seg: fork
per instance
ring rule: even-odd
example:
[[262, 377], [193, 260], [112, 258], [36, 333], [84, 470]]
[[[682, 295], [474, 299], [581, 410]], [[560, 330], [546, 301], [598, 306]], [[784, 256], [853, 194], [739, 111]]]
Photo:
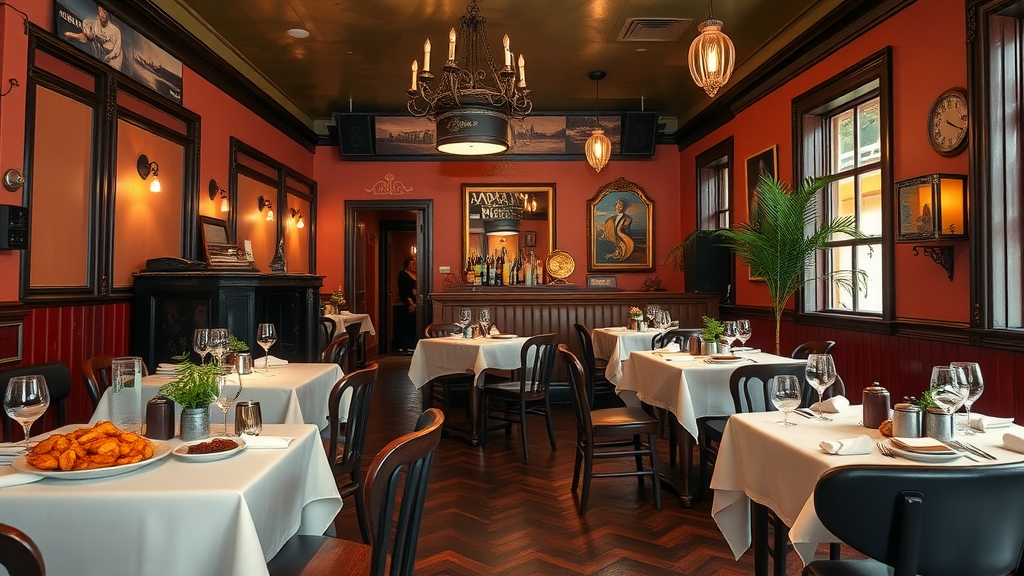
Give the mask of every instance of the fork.
[[898, 457], [887, 447], [881, 442], [877, 440], [876, 445], [879, 451], [882, 455], [886, 457], [894, 459]]

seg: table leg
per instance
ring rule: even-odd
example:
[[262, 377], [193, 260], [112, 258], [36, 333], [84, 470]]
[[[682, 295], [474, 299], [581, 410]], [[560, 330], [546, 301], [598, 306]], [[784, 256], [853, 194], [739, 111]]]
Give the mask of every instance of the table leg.
[[673, 417], [673, 425], [677, 427], [678, 447], [678, 458], [681, 478], [680, 485], [680, 492], [679, 496], [681, 506], [685, 508], [691, 508], [695, 499], [696, 491], [692, 483], [692, 460], [693, 456], [694, 440], [690, 433], [683, 428], [681, 424]]
[[480, 442], [480, 433], [479, 429], [480, 421], [480, 405], [482, 394], [479, 386], [471, 385], [469, 388], [469, 398], [468, 396], [469, 410], [470, 428], [468, 436], [469, 444], [474, 447], [479, 446]]
[[768, 558], [768, 511], [766, 507], [751, 500], [751, 524], [754, 555], [754, 572], [755, 576], [768, 576], [769, 559]]

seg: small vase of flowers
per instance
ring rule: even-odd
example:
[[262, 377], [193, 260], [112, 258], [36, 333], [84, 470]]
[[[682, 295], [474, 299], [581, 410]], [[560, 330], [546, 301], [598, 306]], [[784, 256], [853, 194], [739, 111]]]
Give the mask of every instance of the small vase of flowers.
[[629, 314], [630, 320], [629, 329], [640, 331], [643, 320], [643, 311], [639, 307], [631, 306], [629, 309]]

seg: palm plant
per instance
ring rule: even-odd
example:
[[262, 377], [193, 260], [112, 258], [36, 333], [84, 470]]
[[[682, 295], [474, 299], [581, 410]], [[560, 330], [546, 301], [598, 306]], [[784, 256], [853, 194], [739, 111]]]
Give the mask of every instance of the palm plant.
[[[786, 303], [805, 283], [804, 271], [809, 267], [816, 252], [824, 248], [833, 235], [863, 236], [856, 228], [854, 217], [848, 216], [817, 223], [817, 192], [832, 182], [832, 178], [808, 178], [795, 191], [791, 191], [787, 184], [768, 176], [762, 176], [755, 192], [755, 200], [750, 209], [750, 221], [739, 224], [730, 229], [718, 231], [722, 244], [731, 249], [736, 256], [750, 267], [751, 275], [763, 278], [769, 291], [776, 325], [775, 352], [779, 354], [779, 346], [781, 319]], [[848, 271], [844, 276], [829, 275], [833, 281], [845, 287], [853, 286]]]

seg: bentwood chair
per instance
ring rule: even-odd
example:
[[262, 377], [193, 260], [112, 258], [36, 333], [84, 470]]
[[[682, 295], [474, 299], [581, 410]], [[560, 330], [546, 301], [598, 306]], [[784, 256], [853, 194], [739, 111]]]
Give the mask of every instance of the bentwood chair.
[[[57, 418], [57, 425], [62, 426], [66, 424], [66, 402], [71, 393], [71, 377], [69, 367], [63, 363], [55, 362], [20, 367], [0, 372], [0, 395], [6, 390], [9, 380], [16, 376], [32, 375], [39, 374], [45, 378], [50, 400], [50, 406], [55, 407]], [[12, 431], [12, 421], [4, 412], [1, 417], [3, 422], [3, 437], [5, 441], [11, 441]]]
[[[656, 440], [659, 430], [659, 420], [638, 407], [626, 407], [591, 410], [586, 394], [587, 390], [583, 366], [563, 343], [558, 346], [559, 354], [566, 365], [577, 426], [576, 450], [573, 480], [571, 490], [575, 495], [582, 474], [582, 491], [579, 502], [579, 515], [584, 516], [587, 511], [591, 480], [597, 478], [636, 476], [642, 488], [644, 476], [650, 476], [653, 485], [655, 508], [661, 509], [660, 485]], [[620, 458], [634, 456], [636, 469], [595, 473], [593, 469], [595, 458]], [[644, 455], [650, 460], [649, 469], [643, 466]]]
[[42, 554], [32, 540], [24, 533], [17, 529], [5, 524], [0, 524], [0, 564], [6, 569], [10, 576], [45, 576], [45, 569]]
[[699, 328], [677, 328], [668, 330], [664, 332], [656, 334], [652, 337], [652, 350], [656, 350], [664, 348], [673, 343], [678, 343], [683, 351], [687, 349], [689, 337], [703, 331]]
[[364, 346], [365, 339], [361, 331], [361, 323], [354, 323], [344, 327], [349, 339], [348, 350], [348, 362], [350, 370], [356, 370], [364, 368], [366, 365], [365, 344]]
[[803, 576], [868, 576], [892, 574], [896, 576], [1001, 576], [1018, 570], [1024, 548], [1024, 465], [1016, 463], [992, 466], [929, 467], [921, 466], [842, 466], [831, 469], [818, 479], [814, 492], [814, 510], [822, 523], [837, 538], [867, 556], [870, 560], [813, 561], [804, 568]]
[[[114, 356], [110, 355], [102, 355], [90, 358], [83, 363], [81, 370], [85, 387], [94, 411], [97, 407], [100, 399], [103, 393], [110, 384], [111, 374], [111, 368]], [[144, 362], [142, 365], [142, 376], [148, 376], [148, 370]]]
[[320, 361], [323, 363], [333, 363], [338, 365], [344, 371], [346, 367], [344, 362], [346, 353], [349, 347], [349, 338], [347, 334], [342, 334], [329, 343], [321, 354]]
[[806, 342], [799, 345], [795, 348], [791, 354], [791, 358], [806, 360], [810, 354], [829, 354], [836, 343], [837, 342], [829, 340], [819, 340]]
[[[440, 404], [446, 419], [444, 427], [446, 432], [452, 429], [450, 424], [452, 404], [457, 400], [465, 402], [468, 408], [469, 387], [475, 384], [472, 374], [446, 374], [433, 379], [423, 387], [423, 409], [427, 409], [436, 403]], [[451, 323], [433, 323], [426, 327], [425, 332], [426, 338], [441, 338], [463, 333], [463, 329], [459, 324]]]
[[595, 355], [592, 337], [590, 331], [585, 325], [577, 323], [574, 326], [580, 350], [580, 360], [583, 367], [587, 392], [586, 397], [588, 401], [589, 408], [593, 409], [595, 405], [595, 399], [599, 396], [606, 398], [613, 398], [617, 401], [615, 386], [608, 381], [605, 375], [605, 371], [607, 367], [607, 360], [596, 359]]
[[337, 326], [334, 319], [323, 316], [319, 318], [320, 331], [319, 332], [319, 350], [324, 350], [329, 343], [333, 341], [337, 330]]
[[419, 531], [433, 454], [439, 443], [444, 416], [439, 410], [430, 408], [420, 416], [415, 431], [391, 442], [376, 455], [367, 473], [363, 489], [368, 506], [369, 529], [371, 538], [369, 545], [322, 536], [298, 535], [292, 537], [268, 564], [270, 576], [287, 576], [301, 574], [305, 576], [412, 576]]
[[552, 333], [531, 337], [523, 345], [520, 356], [519, 382], [511, 381], [486, 384], [483, 388], [482, 431], [481, 445], [486, 446], [489, 418], [505, 421], [504, 429], [507, 435], [511, 433], [512, 424], [520, 424], [524, 460], [529, 460], [526, 418], [528, 409], [543, 410], [547, 425], [548, 435], [552, 450], [556, 447], [548, 390], [558, 342], [558, 335]]
[[[363, 475], [361, 470], [362, 456], [373, 389], [377, 376], [377, 364], [372, 362], [364, 369], [346, 374], [333, 387], [329, 395], [329, 432], [327, 453], [342, 499], [353, 494], [355, 502], [360, 531], [364, 544], [370, 544], [369, 533], [362, 490]], [[341, 412], [341, 402], [347, 393], [349, 400], [346, 421], [343, 428], [340, 420]]]

